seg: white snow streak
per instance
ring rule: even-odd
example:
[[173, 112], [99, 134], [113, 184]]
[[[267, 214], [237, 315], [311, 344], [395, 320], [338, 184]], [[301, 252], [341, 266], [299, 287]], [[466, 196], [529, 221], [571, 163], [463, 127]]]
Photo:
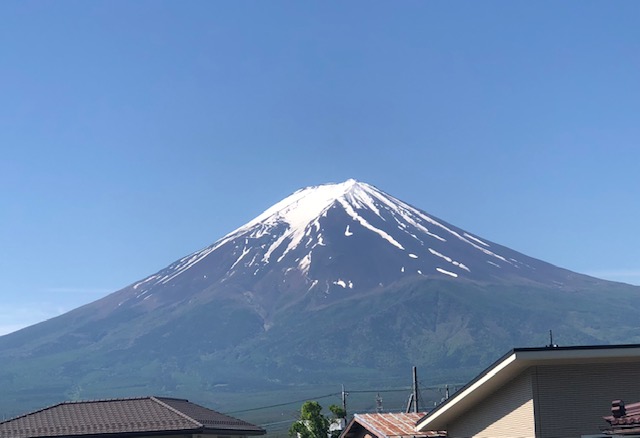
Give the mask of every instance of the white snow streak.
[[353, 188], [345, 194], [345, 199], [357, 209], [369, 209], [375, 213], [379, 217], [384, 220], [377, 205], [375, 204], [375, 200], [371, 197], [370, 193], [369, 186], [361, 183], [358, 183], [353, 186]]
[[156, 278], [157, 276], [158, 275], [153, 275], [141, 281], [132, 286], [132, 287], [134, 290], [138, 288], [140, 286]]
[[455, 231], [436, 221], [420, 211], [401, 201], [396, 199], [396, 200], [401, 206], [409, 211], [415, 215], [432, 224], [439, 227], [448, 232], [457, 238], [486, 254], [494, 257], [509, 263], [504, 257], [494, 253], [482, 247], [470, 240], [464, 237]]
[[[269, 249], [266, 251], [262, 259], [263, 262], [268, 262], [273, 251], [275, 251], [284, 241], [290, 237], [290, 236], [285, 233], [280, 236], [274, 243], [270, 245]], [[280, 258], [281, 258], [285, 255], [286, 251], [285, 251]]]
[[308, 274], [308, 271], [311, 264], [311, 252], [310, 252], [301, 259], [298, 266], [299, 268], [305, 275]]
[[427, 248], [432, 254], [437, 256], [456, 266], [469, 272], [470, 272], [469, 268], [465, 265], [459, 262], [454, 260], [449, 257], [442, 254], [436, 251], [431, 248]]
[[376, 228], [371, 225], [363, 218], [357, 214], [350, 204], [343, 199], [338, 199], [338, 202], [342, 205], [345, 210], [352, 218], [360, 223], [364, 227], [376, 233], [393, 245], [397, 247], [402, 250], [405, 248], [387, 233], [380, 229]]
[[476, 237], [473, 236], [465, 232], [466, 233], [463, 233], [464, 236], [478, 243], [487, 247], [491, 246]]
[[175, 267], [169, 267], [174, 269], [174, 273], [172, 275], [168, 275], [162, 278], [160, 282], [161, 284], [165, 284], [171, 280], [184, 272], [206, 257], [217, 248], [223, 244], [227, 242], [227, 240], [222, 240], [217, 243], [211, 246], [184, 258], [179, 261]]
[[350, 227], [351, 226], [347, 225], [344, 235], [348, 237], [353, 235], [353, 232], [350, 231]]
[[439, 240], [444, 242], [447, 240], [440, 236], [431, 232], [423, 225], [413, 219], [412, 215], [416, 215], [417, 211], [401, 201], [393, 197], [389, 197], [381, 192], [376, 192], [376, 198], [385, 205], [393, 212], [399, 215], [404, 220], [411, 225], [421, 230], [426, 234]]
[[246, 247], [243, 250], [242, 254], [239, 257], [232, 265], [229, 269], [230, 271], [247, 255], [250, 251], [250, 249]]
[[438, 267], [439, 268], [436, 268], [437, 271], [443, 274], [449, 275], [450, 276], [456, 278], [458, 277], [458, 274], [448, 271]]

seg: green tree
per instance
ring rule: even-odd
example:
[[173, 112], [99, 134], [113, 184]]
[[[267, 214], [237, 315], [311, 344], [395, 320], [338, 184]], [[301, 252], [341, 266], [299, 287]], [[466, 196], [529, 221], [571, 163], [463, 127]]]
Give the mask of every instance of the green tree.
[[344, 408], [340, 406], [333, 404], [329, 406], [329, 409], [333, 414], [336, 419], [345, 418], [346, 418], [346, 412]]
[[299, 436], [301, 438], [327, 438], [328, 435], [329, 421], [322, 413], [322, 406], [316, 401], [308, 401], [302, 404], [300, 418], [292, 424], [289, 430], [289, 435], [293, 437]]

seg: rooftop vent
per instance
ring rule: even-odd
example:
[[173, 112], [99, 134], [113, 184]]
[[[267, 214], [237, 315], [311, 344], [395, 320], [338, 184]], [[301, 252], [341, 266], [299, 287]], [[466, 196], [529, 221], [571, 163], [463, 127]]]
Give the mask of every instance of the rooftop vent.
[[625, 405], [623, 400], [613, 400], [612, 402], [611, 411], [614, 418], [618, 418], [622, 417], [626, 415], [626, 410]]

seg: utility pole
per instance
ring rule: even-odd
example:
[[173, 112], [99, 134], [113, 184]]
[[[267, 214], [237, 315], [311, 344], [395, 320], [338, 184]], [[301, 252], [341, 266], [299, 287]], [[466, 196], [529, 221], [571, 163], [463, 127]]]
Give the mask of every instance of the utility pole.
[[342, 398], [342, 405], [345, 415], [345, 420], [346, 422], [347, 415], [347, 411], [346, 398], [347, 394], [345, 391], [344, 384], [342, 384], [342, 394], [341, 392]]

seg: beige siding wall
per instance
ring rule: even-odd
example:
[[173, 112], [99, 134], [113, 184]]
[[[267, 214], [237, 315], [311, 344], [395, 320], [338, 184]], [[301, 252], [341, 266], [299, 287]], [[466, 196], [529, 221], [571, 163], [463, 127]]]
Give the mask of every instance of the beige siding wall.
[[534, 410], [532, 384], [532, 371], [526, 371], [488, 397], [485, 401], [479, 404], [463, 414], [453, 424], [447, 425], [447, 431], [450, 438], [476, 437], [481, 438], [535, 438], [534, 419]]
[[611, 401], [619, 398], [628, 403], [640, 401], [640, 362], [628, 363], [541, 366], [533, 367], [531, 371], [534, 376], [534, 395], [538, 438], [579, 437], [583, 434], [595, 434], [608, 424], [601, 418], [610, 414]]

